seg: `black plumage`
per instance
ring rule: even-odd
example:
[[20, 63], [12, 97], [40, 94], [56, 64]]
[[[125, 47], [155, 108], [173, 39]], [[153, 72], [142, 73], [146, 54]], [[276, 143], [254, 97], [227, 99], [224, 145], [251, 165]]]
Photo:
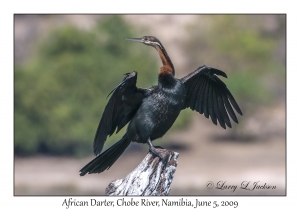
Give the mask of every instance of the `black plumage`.
[[[150, 151], [162, 158], [157, 149], [153, 146], [152, 141], [163, 136], [171, 127], [182, 110], [188, 107], [202, 114], [207, 118], [211, 118], [212, 122], [217, 125], [217, 121], [225, 129], [232, 126], [229, 117], [230, 116], [234, 122], [239, 123], [233, 109], [242, 116], [242, 113], [234, 98], [226, 86], [217, 76], [228, 77], [223, 71], [205, 66], [201, 66], [193, 72], [180, 79], [174, 77], [175, 71], [174, 67], [166, 51], [160, 41], [156, 38], [152, 36], [147, 36], [140, 38], [133, 38], [128, 40], [140, 42], [153, 47], [157, 50], [162, 62], [162, 66], [159, 71], [158, 80], [158, 84], [149, 88], [136, 88], [137, 72], [127, 73], [122, 82], [109, 94], [112, 94], [104, 111], [95, 135], [94, 144], [94, 153], [98, 156], [80, 170], [81, 177], [87, 173], [100, 173], [112, 166], [128, 146], [131, 142], [146, 143], [149, 145]], [[116, 143], [101, 154], [102, 149], [107, 137], [122, 129], [129, 122], [126, 134]]]

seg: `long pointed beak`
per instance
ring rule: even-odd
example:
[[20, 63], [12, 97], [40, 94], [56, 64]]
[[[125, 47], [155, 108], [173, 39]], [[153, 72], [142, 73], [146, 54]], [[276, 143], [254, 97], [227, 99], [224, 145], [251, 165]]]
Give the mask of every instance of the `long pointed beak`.
[[124, 38], [127, 40], [134, 41], [135, 42], [139, 42], [143, 43], [145, 41], [141, 38]]

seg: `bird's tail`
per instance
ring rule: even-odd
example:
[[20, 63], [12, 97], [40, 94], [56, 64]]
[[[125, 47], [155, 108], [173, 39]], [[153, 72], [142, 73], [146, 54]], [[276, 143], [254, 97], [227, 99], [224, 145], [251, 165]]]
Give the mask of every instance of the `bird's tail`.
[[80, 170], [80, 176], [84, 176], [87, 173], [91, 174], [94, 173], [100, 173], [110, 168], [114, 163], [121, 155], [125, 150], [127, 148], [131, 141], [128, 139], [126, 133], [122, 138], [121, 140], [120, 140], [104, 152], [96, 157]]

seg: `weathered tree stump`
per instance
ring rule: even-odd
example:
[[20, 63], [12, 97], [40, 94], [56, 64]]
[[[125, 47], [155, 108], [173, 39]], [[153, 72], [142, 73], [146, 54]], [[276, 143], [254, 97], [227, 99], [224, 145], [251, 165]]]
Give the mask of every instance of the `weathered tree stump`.
[[178, 153], [161, 148], [159, 148], [161, 154], [165, 155], [167, 161], [163, 162], [161, 159], [149, 152], [141, 163], [129, 174], [125, 178], [116, 180], [110, 183], [106, 189], [105, 194], [108, 195], [146, 195], [168, 195], [170, 191], [170, 186], [172, 182], [173, 178], [173, 174], [175, 173], [177, 165], [177, 159], [180, 153]]

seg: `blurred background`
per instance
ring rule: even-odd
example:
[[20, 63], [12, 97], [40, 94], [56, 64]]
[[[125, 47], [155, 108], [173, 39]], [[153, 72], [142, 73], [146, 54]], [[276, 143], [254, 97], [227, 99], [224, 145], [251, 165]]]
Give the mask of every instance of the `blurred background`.
[[[286, 15], [14, 15], [14, 191], [15, 195], [104, 195], [106, 186], [113, 180], [125, 177], [129, 173], [142, 161], [148, 151], [147, 145], [132, 144], [110, 169], [100, 174], [95, 174], [79, 177], [79, 170], [93, 158], [93, 139], [104, 108], [108, 100], [107, 95], [122, 80], [125, 73], [135, 71], [139, 72], [137, 86], [146, 87], [156, 84], [160, 60], [155, 50], [140, 44], [125, 41], [123, 37], [141, 37], [145, 35], [153, 35], [160, 39], [174, 63], [177, 78], [181, 78], [204, 64], [225, 71], [229, 78], [220, 78], [225, 82], [243, 111], [244, 116], [238, 116], [239, 124], [233, 124], [233, 128], [224, 130], [199, 113], [188, 110], [182, 111], [172, 128], [162, 139], [156, 140], [154, 144], [179, 153], [178, 164], [169, 195], [285, 195], [286, 179], [286, 68]], [[248, 181], [252, 187], [254, 182], [264, 185], [276, 186], [276, 189], [233, 190], [205, 189], [208, 181], [240, 186], [243, 181]], [[106, 142], [104, 150], [122, 137], [124, 130], [112, 136]]]

